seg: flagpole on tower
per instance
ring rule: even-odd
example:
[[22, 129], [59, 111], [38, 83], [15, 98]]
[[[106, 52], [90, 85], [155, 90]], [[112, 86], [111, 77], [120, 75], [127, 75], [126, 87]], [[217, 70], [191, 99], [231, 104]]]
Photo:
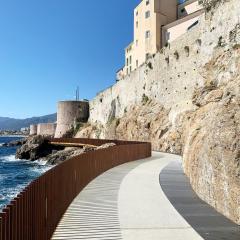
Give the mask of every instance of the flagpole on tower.
[[76, 101], [79, 101], [79, 96], [80, 98], [79, 93], [79, 87], [77, 87], [76, 92]]

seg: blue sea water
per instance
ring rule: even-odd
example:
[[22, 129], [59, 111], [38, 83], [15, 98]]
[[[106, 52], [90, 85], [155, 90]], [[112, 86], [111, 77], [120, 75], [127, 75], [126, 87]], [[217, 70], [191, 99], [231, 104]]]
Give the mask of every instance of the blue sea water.
[[15, 197], [20, 191], [32, 181], [52, 167], [41, 161], [32, 162], [25, 160], [16, 160], [15, 155], [17, 147], [3, 147], [2, 144], [15, 140], [20, 139], [20, 137], [0, 137], [0, 209], [2, 209], [5, 205], [9, 203], [11, 199]]

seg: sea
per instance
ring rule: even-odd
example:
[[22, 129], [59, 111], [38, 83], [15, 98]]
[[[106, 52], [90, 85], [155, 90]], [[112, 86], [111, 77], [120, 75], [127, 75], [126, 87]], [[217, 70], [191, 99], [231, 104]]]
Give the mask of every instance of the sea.
[[22, 138], [20, 137], [1, 137], [0, 135], [0, 211], [7, 204], [25, 187], [32, 181], [44, 173], [52, 167], [41, 160], [33, 162], [25, 160], [21, 160], [15, 159], [15, 154], [18, 147], [3, 147], [3, 144], [12, 141], [17, 140]]

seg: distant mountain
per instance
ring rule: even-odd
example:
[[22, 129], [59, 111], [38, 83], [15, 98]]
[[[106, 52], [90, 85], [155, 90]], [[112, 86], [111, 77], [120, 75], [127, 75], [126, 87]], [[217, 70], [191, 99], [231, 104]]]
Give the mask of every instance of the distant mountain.
[[31, 124], [46, 123], [56, 122], [57, 118], [57, 114], [55, 113], [56, 114], [44, 115], [46, 116], [35, 117], [24, 119], [16, 119], [12, 118], [0, 117], [0, 130], [19, 130], [22, 128], [29, 127]]

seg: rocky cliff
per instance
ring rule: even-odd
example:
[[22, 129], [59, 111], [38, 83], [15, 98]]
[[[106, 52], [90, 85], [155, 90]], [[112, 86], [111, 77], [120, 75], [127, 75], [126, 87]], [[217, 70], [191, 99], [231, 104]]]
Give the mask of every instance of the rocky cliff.
[[[116, 138], [120, 139], [152, 141], [154, 150], [181, 154], [183, 158], [183, 164], [185, 172], [189, 178], [194, 189], [200, 197], [236, 223], [240, 224], [240, 77], [240, 0], [220, 0], [202, 0], [207, 11], [196, 28], [171, 45], [170, 49], [164, 49], [159, 53], [148, 63], [121, 83], [99, 94], [90, 104], [92, 115], [89, 122], [82, 127], [76, 137]], [[130, 86], [127, 90], [123, 87]]]

